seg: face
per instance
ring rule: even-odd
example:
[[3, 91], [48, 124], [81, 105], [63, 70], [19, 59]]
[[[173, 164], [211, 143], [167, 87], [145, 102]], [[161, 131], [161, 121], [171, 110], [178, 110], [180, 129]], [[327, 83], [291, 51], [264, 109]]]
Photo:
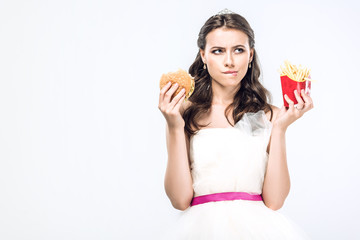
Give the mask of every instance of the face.
[[200, 49], [201, 56], [204, 63], [205, 63], [209, 73], [212, 78], [212, 85], [217, 84], [223, 87], [239, 88], [241, 80], [243, 79], [248, 69], [249, 64], [252, 60], [253, 56], [253, 49], [250, 49], [248, 38], [246, 34], [239, 30], [235, 29], [218, 28], [207, 34], [206, 41], [206, 45], [204, 50]]

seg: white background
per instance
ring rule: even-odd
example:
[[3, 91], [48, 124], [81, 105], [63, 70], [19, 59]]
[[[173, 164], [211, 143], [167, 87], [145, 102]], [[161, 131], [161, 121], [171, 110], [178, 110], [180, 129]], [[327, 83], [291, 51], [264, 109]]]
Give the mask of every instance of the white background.
[[255, 31], [256, 45], [263, 72], [263, 84], [273, 93], [273, 103], [280, 107], [282, 103], [280, 82], [277, 70], [284, 60], [311, 67], [313, 80], [312, 95], [316, 107], [289, 128], [287, 134], [288, 161], [292, 182], [291, 191], [281, 211], [303, 228], [314, 239], [360, 239], [358, 230], [360, 210], [358, 203], [360, 195], [359, 120], [358, 104], [359, 94], [360, 7], [356, 1], [191, 1], [99, 1], [9, 1], [0, 0], [0, 239], [157, 239], [165, 227], [174, 222], [180, 212], [172, 207], [164, 192], [163, 181], [166, 166], [165, 121], [157, 107], [159, 90], [158, 83], [162, 73], [182, 68], [188, 69], [197, 54], [197, 34], [207, 18], [226, 7], [246, 17]]

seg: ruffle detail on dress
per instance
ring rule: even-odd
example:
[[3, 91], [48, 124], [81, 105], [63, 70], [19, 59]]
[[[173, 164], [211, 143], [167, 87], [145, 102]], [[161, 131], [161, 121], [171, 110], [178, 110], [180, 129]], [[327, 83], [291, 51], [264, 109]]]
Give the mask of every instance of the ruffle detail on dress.
[[250, 112], [243, 115], [242, 119], [237, 122], [234, 127], [251, 136], [262, 136], [260, 135], [270, 136], [272, 128], [272, 123], [268, 120], [264, 111], [260, 110], [259, 112], [253, 113]]
[[288, 217], [279, 212], [269, 209], [261, 202], [257, 202], [238, 200], [233, 201], [212, 202], [191, 207], [180, 213], [176, 223], [168, 232], [164, 233], [164, 240], [254, 240], [310, 240], [309, 236], [293, 221]]

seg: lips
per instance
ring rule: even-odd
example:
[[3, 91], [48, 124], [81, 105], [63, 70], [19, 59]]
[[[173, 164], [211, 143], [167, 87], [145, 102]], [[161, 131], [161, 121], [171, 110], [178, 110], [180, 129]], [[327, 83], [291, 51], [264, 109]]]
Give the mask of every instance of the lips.
[[237, 76], [238, 71], [227, 71], [222, 73], [227, 74], [234, 76]]

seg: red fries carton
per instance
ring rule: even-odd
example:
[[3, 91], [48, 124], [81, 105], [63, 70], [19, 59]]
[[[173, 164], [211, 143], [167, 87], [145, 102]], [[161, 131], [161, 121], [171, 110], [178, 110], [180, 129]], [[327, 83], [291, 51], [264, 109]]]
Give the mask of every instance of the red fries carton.
[[281, 67], [280, 75], [283, 97], [284, 105], [285, 107], [289, 107], [288, 103], [285, 99], [284, 94], [285, 94], [296, 104], [298, 103], [297, 99], [296, 99], [294, 91], [297, 90], [301, 98], [301, 90], [304, 89], [306, 94], [310, 95], [311, 87], [310, 70], [307, 68], [302, 67], [301, 65], [299, 66], [292, 65], [289, 61], [285, 61], [285, 67]]
[[298, 103], [294, 93], [295, 89], [297, 90], [300, 96], [301, 96], [301, 89], [304, 89], [306, 94], [310, 95], [311, 85], [311, 81], [307, 80], [306, 80], [302, 82], [298, 82], [293, 80], [286, 75], [284, 75], [279, 78], [281, 78], [281, 82], [283, 97], [284, 105], [285, 107], [289, 107], [289, 105], [287, 101], [285, 99], [284, 94], [285, 94], [296, 104]]

